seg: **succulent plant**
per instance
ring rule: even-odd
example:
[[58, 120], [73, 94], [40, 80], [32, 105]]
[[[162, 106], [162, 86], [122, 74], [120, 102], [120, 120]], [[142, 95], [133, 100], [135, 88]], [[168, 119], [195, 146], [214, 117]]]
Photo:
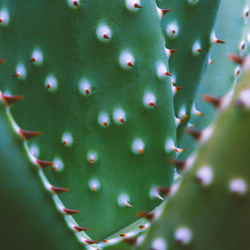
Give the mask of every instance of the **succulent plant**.
[[[190, 163], [196, 150], [207, 159], [213, 159], [214, 150], [209, 141], [201, 147], [183, 132], [186, 130], [197, 138], [203, 135], [194, 128], [202, 129], [210, 123], [218, 112], [201, 102], [200, 96], [206, 94], [205, 99], [223, 107], [223, 100], [231, 94], [238, 80], [247, 50], [248, 36], [248, 0], [236, 4], [234, 0], [226, 1], [187, 0], [177, 1], [132, 0], [106, 1], [72, 0], [36, 1], [0, 0], [0, 7], [0, 139], [0, 175], [2, 207], [3, 240], [0, 246], [4, 249], [131, 249], [135, 245], [141, 245], [142, 249], [162, 250], [165, 245], [152, 245], [156, 237], [163, 240], [180, 220], [167, 211], [169, 204], [180, 213], [187, 210], [189, 200], [196, 210], [201, 208], [194, 202], [203, 191], [196, 191], [194, 195], [188, 194], [189, 187], [185, 191], [185, 201], [177, 195], [169, 199], [179, 181], [183, 187], [196, 167], [182, 177], [181, 171]], [[232, 107], [216, 123], [223, 122], [233, 129], [232, 112], [243, 112], [248, 103], [244, 97], [242, 102], [237, 102], [237, 108]], [[219, 133], [216, 128], [211, 139], [215, 145]], [[216, 164], [225, 166], [227, 162], [225, 158], [218, 158]], [[244, 151], [235, 149], [235, 159], [239, 159]], [[142, 242], [151, 222], [155, 222], [147, 234], [146, 241]], [[187, 222], [191, 217], [184, 213], [182, 220]], [[200, 226], [206, 218], [192, 222]], [[222, 100], [209, 95], [221, 96], [227, 94]], [[199, 165], [203, 156], [199, 156], [195, 165]], [[233, 62], [228, 60], [228, 53], [235, 53], [230, 55]], [[197, 247], [201, 249], [202, 236]], [[225, 142], [221, 134], [220, 145]], [[210, 213], [216, 207], [212, 203]], [[172, 218], [168, 225], [168, 215]], [[211, 233], [211, 241], [216, 236]], [[225, 169], [221, 168], [220, 177]], [[220, 223], [224, 220], [218, 216]]]

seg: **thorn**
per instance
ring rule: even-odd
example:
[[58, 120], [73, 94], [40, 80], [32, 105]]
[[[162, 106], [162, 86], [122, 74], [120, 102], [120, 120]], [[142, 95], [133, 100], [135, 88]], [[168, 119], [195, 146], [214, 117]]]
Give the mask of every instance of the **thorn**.
[[3, 21], [2, 17], [1, 19], [0, 17], [0, 23], [4, 22]]
[[73, 226], [74, 229], [78, 232], [89, 230], [89, 228], [77, 226]]
[[169, 52], [170, 56], [174, 53], [178, 51], [178, 49], [169, 49]]
[[20, 77], [20, 73], [17, 73], [12, 76], [15, 78], [16, 78]]
[[186, 128], [186, 132], [190, 135], [196, 140], [199, 141], [201, 137], [202, 133], [201, 131], [191, 128]]
[[41, 134], [41, 132], [34, 131], [30, 131], [19, 129], [19, 132], [18, 132], [25, 140], [29, 140], [33, 138], [33, 137], [40, 136]]
[[103, 37], [103, 39], [110, 39], [110, 37], [106, 34], [104, 34]]
[[0, 59], [0, 64], [6, 63], [4, 62], [7, 60], [3, 59]]
[[61, 210], [67, 215], [72, 215], [77, 213], [81, 213], [79, 212], [81, 211], [72, 209], [64, 208]]
[[128, 202], [124, 202], [124, 205], [127, 207], [132, 207], [133, 205]]
[[145, 154], [144, 153], [143, 149], [139, 149], [139, 151], [141, 154]]
[[134, 8], [144, 8], [142, 6], [137, 3], [135, 3], [134, 6]]
[[159, 193], [165, 197], [166, 197], [170, 194], [171, 188], [169, 187], [159, 187], [157, 188], [159, 192]]
[[203, 100], [214, 105], [216, 108], [219, 108], [221, 103], [222, 98], [221, 100], [221, 98], [217, 98], [209, 95], [203, 95]]
[[107, 121], [104, 121], [103, 124], [106, 128], [107, 126]]
[[94, 159], [90, 159], [90, 164], [93, 164], [94, 163]]
[[169, 163], [175, 166], [178, 170], [183, 171], [185, 167], [186, 163], [184, 160], [174, 159], [175, 158], [170, 158], [169, 161]]
[[174, 87], [176, 91], [177, 92], [182, 89], [184, 88], [182, 87], [175, 87], [177, 86]]
[[141, 211], [137, 213], [137, 216], [140, 218], [145, 218], [150, 221], [152, 221], [154, 219], [155, 215], [154, 213], [150, 213], [142, 211]]
[[172, 74], [171, 74], [167, 71], [163, 74], [167, 76], [172, 76]]
[[86, 243], [90, 245], [99, 243], [99, 241], [89, 240], [85, 240]]
[[142, 225], [138, 227], [143, 230], [144, 229], [147, 227], [145, 225]]
[[50, 89], [52, 86], [49, 82], [46, 86], [46, 89]]
[[201, 53], [203, 51], [200, 49], [195, 50], [199, 53]]
[[50, 188], [52, 192], [55, 192], [53, 193], [58, 194], [63, 192], [67, 192], [71, 191], [67, 188], [58, 187], [54, 186], [51, 186]]
[[123, 118], [121, 118], [119, 119], [121, 123], [124, 123], [125, 122]]
[[232, 61], [241, 65], [244, 63], [244, 58], [232, 53], [228, 54], [229, 59]]
[[128, 235], [124, 233], [125, 234], [120, 234], [120, 237], [126, 237]]
[[0, 94], [0, 98], [4, 101], [7, 106], [9, 106], [13, 103], [15, 103], [15, 102], [20, 100], [23, 99], [23, 96], [16, 96], [8, 95], [1, 93]]
[[109, 241], [107, 240], [103, 240], [103, 242], [107, 244]]
[[216, 38], [215, 43], [221, 44], [225, 44], [226, 42], [219, 39], [217, 39]]
[[85, 89], [84, 91], [88, 96], [90, 92], [89, 89]]
[[156, 103], [152, 101], [148, 103], [150, 104], [149, 105], [154, 107], [157, 108], [158, 107]]
[[54, 162], [47, 161], [36, 159], [35, 161], [37, 165], [38, 163], [39, 167], [43, 169], [47, 167], [55, 165], [54, 164]]
[[79, 2], [77, 1], [73, 1], [73, 5], [77, 7], [79, 7]]
[[[181, 148], [173, 147], [172, 150], [178, 153], [181, 153], [185, 151], [186, 149], [185, 148]], [[183, 119], [182, 119], [180, 120], [185, 120]]]
[[36, 62], [36, 57], [35, 59], [34, 57], [29, 60], [30, 63], [35, 62]]
[[163, 17], [166, 13], [167, 13], [173, 10], [171, 9], [160, 9]]
[[193, 112], [197, 115], [201, 116], [205, 116], [204, 113], [201, 112], [197, 110], [196, 110]]
[[127, 66], [132, 67], [134, 66], [132, 62], [128, 62], [127, 65]]
[[128, 239], [123, 239], [123, 242], [128, 243], [130, 245], [135, 246], [137, 242], [137, 238], [126, 238]]

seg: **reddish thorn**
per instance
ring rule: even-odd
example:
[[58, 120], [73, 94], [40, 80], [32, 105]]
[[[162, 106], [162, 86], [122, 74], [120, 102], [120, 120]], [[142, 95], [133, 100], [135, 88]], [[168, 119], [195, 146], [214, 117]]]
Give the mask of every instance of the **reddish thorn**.
[[135, 3], [134, 6], [134, 8], [144, 8], [142, 6], [137, 3]]
[[174, 53], [178, 51], [177, 49], [169, 49], [169, 52], [170, 56]]
[[30, 62], [33, 63], [31, 62], [36, 62], [36, 58], [32, 57], [34, 58], [32, 58], [28, 61]]
[[9, 106], [13, 103], [22, 99], [23, 99], [23, 96], [16, 96], [6, 95], [2, 93], [1, 94], [0, 98], [2, 98], [2, 99], [5, 103], [8, 107]]
[[89, 230], [89, 228], [77, 226], [72, 227], [78, 232]]
[[203, 51], [201, 49], [197, 49], [197, 52], [200, 53]]
[[125, 122], [123, 118], [120, 118], [120, 122], [123, 123]]
[[103, 37], [103, 39], [110, 39], [110, 37], [106, 34], [104, 34]]
[[94, 163], [94, 159], [90, 159], [90, 164], [93, 164]]
[[1, 19], [0, 17], [0, 23], [4, 22], [3, 21], [2, 17]]
[[170, 73], [166, 71], [164, 74], [167, 76], [172, 76], [172, 74], [170, 74]]
[[47, 167], [55, 165], [54, 164], [54, 162], [47, 161], [36, 159], [36, 165], [37, 163], [40, 167], [41, 168], [43, 169]]
[[67, 144], [67, 141], [63, 141], [62, 144], [63, 146]]
[[142, 211], [141, 211], [137, 213], [137, 216], [141, 218], [146, 218], [147, 220], [152, 221], [153, 220], [155, 216], [154, 213], [150, 213]]
[[177, 169], [181, 171], [184, 170], [186, 162], [185, 161], [172, 158], [170, 158], [169, 161], [170, 164], [174, 165]]
[[85, 92], [88, 96], [89, 94], [89, 89], [85, 89]]
[[145, 225], [142, 225], [138, 227], [143, 230], [144, 229], [147, 227]]
[[0, 59], [0, 64], [2, 64], [7, 60], [4, 59]]
[[46, 89], [50, 89], [51, 88], [51, 84], [49, 82], [46, 86]]
[[170, 194], [171, 188], [169, 187], [158, 187], [157, 189], [159, 193], [165, 197], [166, 197]]
[[35, 131], [30, 131], [19, 129], [19, 133], [25, 140], [29, 140], [34, 137], [42, 135], [41, 134], [41, 132]]
[[103, 124], [106, 128], [107, 125], [107, 121], [104, 121]]
[[128, 61], [127, 66], [131, 67], [135, 66], [130, 62], [129, 63]]
[[178, 153], [179, 153], [179, 150], [175, 147], [173, 147], [173, 151], [174, 151]]
[[141, 154], [145, 154], [144, 153], [143, 149], [139, 149], [139, 151]]
[[158, 106], [153, 102], [149, 102], [149, 105], [157, 108]]
[[201, 116], [205, 116], [205, 114], [199, 111], [198, 111], [195, 113]]
[[123, 239], [123, 242], [128, 243], [130, 245], [135, 246], [137, 242], [137, 238], [126, 238], [128, 239]]
[[209, 95], [203, 95], [203, 100], [214, 105], [215, 107], [219, 108], [221, 103], [221, 98], [217, 98]]
[[79, 7], [79, 5], [78, 1], [74, 1], [73, 4], [74, 6]]
[[225, 44], [225, 42], [219, 39], [216, 39], [215, 43]]
[[177, 92], [182, 89], [184, 88], [182, 87], [175, 87], [176, 91]]
[[125, 234], [120, 234], [121, 237], [126, 237], [128, 235], [124, 233]]
[[173, 9], [161, 9], [162, 16], [163, 16], [167, 13], [171, 11]]
[[210, 60], [209, 62], [210, 64], [214, 64], [214, 60]]
[[202, 133], [201, 132], [201, 131], [191, 128], [186, 128], [186, 132], [194, 138], [195, 140], [199, 141]]
[[81, 211], [72, 209], [64, 208], [62, 209], [65, 214], [68, 215], [72, 215], [77, 213], [81, 213], [79, 212]]
[[186, 118], [178, 118], [179, 122], [179, 123], [183, 123], [184, 122]]
[[50, 188], [52, 192], [55, 192], [53, 193], [58, 194], [64, 192], [69, 192], [69, 189], [67, 188], [58, 187], [54, 186], [51, 186]]
[[17, 73], [12, 76], [15, 78], [16, 78], [20, 76], [20, 73]]
[[108, 243], [110, 241], [107, 240], [103, 240], [104, 243]]
[[234, 62], [239, 64], [242, 65], [244, 61], [244, 58], [232, 53], [231, 53], [229, 54], [228, 55], [229, 59]]
[[87, 240], [85, 240], [86, 243], [90, 245], [94, 244], [99, 243], [99, 241]]

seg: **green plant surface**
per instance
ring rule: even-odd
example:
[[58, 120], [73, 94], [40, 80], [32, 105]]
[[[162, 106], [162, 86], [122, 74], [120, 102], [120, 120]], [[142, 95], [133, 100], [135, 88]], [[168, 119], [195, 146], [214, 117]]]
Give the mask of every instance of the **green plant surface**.
[[65, 227], [65, 223], [62, 218], [55, 209], [51, 201], [51, 197], [41, 189], [41, 185], [36, 172], [28, 161], [28, 157], [24, 153], [22, 146], [22, 141], [14, 135], [2, 105], [0, 105], [0, 136], [1, 140], [0, 149], [0, 173], [1, 205], [0, 209], [1, 217], [1, 249], [5, 249], [12, 250], [17, 249], [22, 250], [33, 249], [42, 250], [46, 249], [50, 250], [66, 250], [70, 249], [75, 250], [82, 249], [82, 247], [74, 238], [71, 232]]
[[[76, 7], [73, 1], [52, 1], [46, 0], [41, 2], [9, 0], [0, 2], [0, 10], [9, 14], [9, 20], [3, 18], [0, 28], [0, 54], [6, 61], [0, 68], [1, 79], [0, 88], [3, 94], [22, 95], [23, 99], [12, 107], [8, 115], [15, 132], [23, 137], [28, 137], [21, 129], [43, 133], [24, 144], [30, 159], [36, 167], [44, 169], [39, 172], [45, 188], [52, 193], [50, 185], [66, 188], [71, 191], [52, 196], [57, 208], [64, 216], [70, 229], [75, 226], [89, 227], [88, 235], [95, 241], [100, 241], [120, 230], [138, 219], [136, 213], [141, 210], [150, 211], [162, 202], [151, 189], [156, 186], [169, 187], [173, 180], [174, 170], [167, 160], [173, 153], [176, 130], [172, 93], [169, 78], [160, 65], [168, 66], [155, 1], [141, 1], [142, 8], [127, 8], [124, 1], [114, 1], [112, 7], [105, 1], [80, 1]], [[79, 240], [87, 245], [85, 232], [75, 233]], [[137, 232], [144, 231], [137, 225]], [[128, 195], [119, 200], [122, 194]], [[123, 238], [118, 234], [118, 241]]]
[[[191, 115], [193, 103], [196, 91], [200, 83], [205, 70], [209, 61], [209, 54], [212, 44], [225, 42], [219, 39], [225, 39], [221, 32], [214, 32], [214, 26], [219, 6], [220, 0], [207, 1], [207, 0], [192, 1], [182, 0], [178, 1], [174, 0], [159, 0], [158, 2], [160, 7], [172, 9], [167, 16], [163, 17], [161, 24], [163, 35], [164, 33], [166, 47], [169, 49], [177, 49], [177, 52], [170, 57], [169, 64], [169, 70], [172, 75], [172, 84], [182, 88], [175, 95], [174, 101], [176, 117], [181, 118], [185, 118]], [[186, 121], [178, 128], [178, 142], [179, 144], [183, 134], [183, 130], [186, 125]], [[219, 44], [213, 47], [223, 48], [224, 44]]]
[[[248, 30], [250, 26], [248, 14], [249, 10], [249, 0], [237, 2], [233, 0], [222, 0], [218, 13], [218, 16], [215, 28], [216, 33], [220, 35], [227, 42], [222, 46], [212, 46], [210, 56], [213, 63], [208, 66], [196, 94], [192, 114], [189, 123], [193, 125], [195, 129], [203, 129], [211, 123], [216, 116], [217, 109], [203, 100], [203, 95], [209, 95], [217, 98], [223, 96], [231, 91], [237, 84], [239, 78], [239, 74], [241, 74], [241, 66], [229, 60], [229, 55], [233, 53], [234, 55], [242, 56], [246, 54], [249, 48], [248, 47], [247, 37], [249, 33]], [[197, 146], [195, 140], [185, 133], [179, 145], [187, 150], [180, 156], [183, 160], [194, 151]], [[197, 111], [203, 112], [204, 116], [200, 116]]]
[[198, 249], [229, 250], [233, 250], [241, 248], [248, 249], [250, 245], [248, 234], [250, 197], [248, 188], [250, 176], [249, 167], [249, 149], [248, 144], [250, 136], [250, 105], [249, 101], [250, 89], [249, 80], [250, 74], [248, 73], [244, 78], [236, 94], [231, 103], [219, 116], [214, 125], [213, 133], [200, 149], [197, 156], [194, 164], [186, 168], [187, 172], [184, 175], [178, 190], [174, 196], [167, 202], [161, 217], [154, 223], [148, 232], [146, 240], [140, 249], [185, 249], [194, 250]]

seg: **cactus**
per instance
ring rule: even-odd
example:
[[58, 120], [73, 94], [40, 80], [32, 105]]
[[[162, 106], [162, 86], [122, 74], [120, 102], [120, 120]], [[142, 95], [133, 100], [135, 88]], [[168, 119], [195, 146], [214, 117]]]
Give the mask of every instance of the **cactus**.
[[[202, 99], [208, 95], [218, 98], [231, 92], [236, 85], [241, 72], [241, 65], [235, 63], [227, 59], [232, 53], [241, 57], [247, 54], [249, 48], [248, 47], [248, 21], [249, 9], [246, 1], [239, 2], [231, 1], [222, 1], [218, 14], [219, 18], [215, 27], [215, 32], [221, 35], [226, 42], [222, 47], [215, 46], [211, 48], [210, 56], [212, 64], [209, 65], [201, 82], [196, 95], [193, 110], [189, 124], [190, 125], [197, 129], [203, 129], [210, 124], [212, 120], [216, 115], [216, 109], [211, 105]], [[196, 145], [195, 140], [185, 133], [181, 140], [180, 145], [187, 149], [180, 157], [184, 160], [195, 149]]]
[[[220, 1], [186, 1], [164, 0], [162, 1], [158, 1], [161, 8], [169, 8], [172, 10], [166, 18], [163, 18], [161, 25], [167, 48], [177, 50], [175, 54], [170, 58], [169, 66], [172, 76], [171, 81], [173, 85], [175, 95], [174, 100], [176, 117], [187, 120], [186, 118], [190, 117], [192, 110], [193, 99], [207, 65], [211, 60], [209, 56], [210, 47], [214, 44], [223, 44], [223, 46], [219, 46], [219, 48], [223, 47], [225, 42], [217, 37], [214, 28], [214, 23], [219, 4]], [[183, 129], [186, 125], [185, 121], [178, 129], [178, 144], [183, 136]], [[218, 32], [221, 37], [223, 35]], [[171, 54], [171, 50], [167, 53]], [[184, 63], [188, 61], [188, 64]]]
[[247, 229], [249, 225], [249, 200], [248, 186], [250, 175], [247, 167], [249, 163], [249, 152], [248, 143], [250, 136], [250, 132], [249, 128], [250, 122], [250, 86], [249, 81], [250, 73], [247, 73], [229, 106], [223, 110], [214, 125], [213, 134], [200, 148], [197, 156], [190, 156], [196, 158], [195, 163], [190, 165], [186, 164], [185, 169], [187, 171], [184, 176], [177, 192], [169, 199], [165, 206], [161, 216], [151, 227], [144, 244], [141, 249], [185, 249], [223, 249], [237, 249], [239, 245], [248, 250], [250, 244], [247, 234]]
[[[1, 166], [0, 171], [2, 190], [7, 190], [2, 199], [8, 208], [5, 225], [3, 246], [9, 249], [103, 249], [131, 249], [130, 244], [140, 243], [150, 224], [149, 219], [157, 218], [166, 203], [165, 198], [172, 189], [171, 185], [180, 177], [173, 166], [175, 156], [185, 157], [191, 152], [193, 142], [182, 135], [190, 116], [193, 123], [195, 112], [193, 102], [195, 96], [195, 104], [210, 80], [219, 69], [211, 67], [204, 73], [209, 60], [210, 47], [214, 43], [225, 43], [215, 36], [214, 25], [220, 1], [190, 0], [181, 1], [127, 0], [114, 1], [62, 0], [36, 2], [31, 0], [23, 2], [16, 0], [0, 0], [0, 75], [0, 132]], [[227, 6], [223, 0], [219, 12], [216, 31], [222, 40], [228, 38], [221, 53], [224, 61], [228, 47], [235, 53], [235, 48], [241, 39], [241, 32], [246, 37], [248, 10], [245, 3], [235, 8], [235, 18], [244, 7], [245, 22], [241, 22], [239, 32], [231, 41], [227, 36], [227, 25], [223, 22]], [[232, 62], [223, 76], [224, 83], [222, 93], [229, 88], [228, 81], [232, 76]], [[21, 232], [14, 242], [8, 243], [12, 236], [8, 223], [14, 227], [16, 221]], [[206, 114], [207, 106], [200, 103], [196, 106]], [[244, 59], [233, 54], [233, 59], [240, 64]], [[203, 121], [197, 120], [203, 124], [212, 120], [209, 114]], [[14, 201], [20, 209], [13, 211]], [[185, 149], [177, 145], [187, 146], [187, 154], [183, 153]], [[33, 240], [28, 244], [29, 235], [33, 235]], [[216, 87], [214, 83], [211, 87], [212, 95]], [[232, 30], [240, 23], [233, 22]], [[16, 191], [20, 185], [21, 197]], [[39, 235], [39, 230], [44, 231], [43, 236]], [[31, 210], [30, 219], [25, 220]], [[179, 51], [170, 57], [175, 49]]]
[[[8, 118], [16, 133], [24, 139], [26, 152], [31, 163], [39, 169], [38, 173], [44, 186], [53, 196], [53, 200], [57, 208], [64, 216], [68, 227], [75, 232], [76, 236], [82, 244], [93, 244], [104, 239], [137, 220], [136, 212], [142, 210], [152, 210], [161, 203], [162, 199], [155, 187], [169, 187], [172, 182], [174, 170], [166, 160], [172, 153], [173, 149], [178, 150], [174, 145], [176, 133], [172, 92], [166, 68], [168, 68], [157, 9], [154, 0], [136, 6], [129, 1], [121, 1], [114, 3], [110, 12], [110, 6], [103, 2], [87, 2], [83, 3], [72, 1], [62, 1], [37, 3], [30, 1], [25, 4], [15, 0], [7, 1], [1, 7], [2, 19], [1, 36], [4, 41], [0, 55], [7, 60], [1, 67], [1, 96], [7, 107]], [[20, 98], [25, 97], [9, 109], [11, 100]], [[136, 232], [142, 232], [141, 224], [136, 222]], [[55, 8], [60, 14], [52, 24], [51, 19], [55, 18]], [[87, 226], [92, 241], [84, 232]], [[24, 19], [23, 14], [29, 12], [29, 17]], [[120, 233], [114, 239], [122, 240]], [[116, 24], [122, 15], [123, 20]], [[107, 240], [101, 244], [110, 244]]]

